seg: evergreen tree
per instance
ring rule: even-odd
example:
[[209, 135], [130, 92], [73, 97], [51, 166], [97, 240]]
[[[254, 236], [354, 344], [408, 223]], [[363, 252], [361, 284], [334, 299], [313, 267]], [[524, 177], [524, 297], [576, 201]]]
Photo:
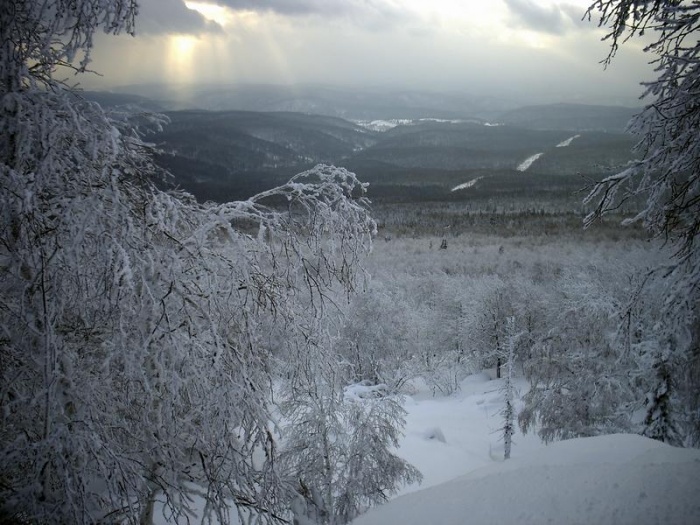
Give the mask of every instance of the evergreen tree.
[[[658, 75], [655, 79], [643, 83], [648, 104], [629, 124], [629, 130], [640, 137], [636, 148], [639, 158], [620, 172], [597, 183], [586, 200], [596, 205], [595, 210], [585, 219], [587, 224], [631, 199], [643, 198], [645, 202], [640, 212], [625, 222], [640, 222], [651, 232], [673, 247], [674, 253], [668, 262], [655, 270], [647, 281], [663, 280], [666, 292], [657, 307], [663, 317], [657, 328], [664, 330], [664, 335], [677, 338], [673, 356], [665, 366], [675, 363], [684, 365], [668, 373], [673, 376], [683, 413], [696, 413], [700, 403], [700, 274], [700, 250], [696, 238], [700, 228], [700, 142], [697, 131], [700, 126], [700, 110], [698, 84], [700, 77], [700, 40], [697, 36], [700, 29], [700, 4], [696, 1], [674, 0], [598, 0], [588, 8], [589, 17], [596, 12], [600, 14], [600, 25], [610, 28], [606, 38], [612, 44], [605, 63], [610, 64], [620, 45], [634, 36], [649, 35], [652, 41], [644, 49], [653, 56], [652, 62]], [[691, 417], [692, 422], [684, 423], [681, 431], [694, 446], [700, 444], [700, 434], [696, 417]], [[649, 370], [651, 376], [659, 371]]]
[[512, 438], [515, 431], [515, 413], [514, 400], [513, 371], [513, 365], [517, 335], [515, 332], [515, 318], [511, 316], [507, 320], [508, 349], [507, 360], [505, 364], [506, 374], [503, 388], [504, 400], [504, 406], [502, 413], [504, 424], [502, 428], [504, 444], [504, 459], [510, 459], [512, 443]]
[[642, 435], [680, 447], [683, 443], [675, 421], [673, 405], [674, 397], [674, 389], [673, 368], [669, 362], [670, 356], [674, 354], [668, 347], [662, 352], [656, 352], [653, 362], [652, 369], [655, 373], [654, 382], [646, 397], [646, 413]]

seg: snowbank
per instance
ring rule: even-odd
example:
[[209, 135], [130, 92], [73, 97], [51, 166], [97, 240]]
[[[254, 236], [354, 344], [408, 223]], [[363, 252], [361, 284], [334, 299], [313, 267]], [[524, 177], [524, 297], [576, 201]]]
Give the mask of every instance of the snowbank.
[[522, 525], [559, 524], [644, 524], [685, 525], [700, 522], [700, 450], [675, 448], [635, 435], [612, 435], [557, 442], [527, 456], [486, 466], [449, 482], [400, 497], [359, 517], [352, 525], [405, 525], [518, 524]]

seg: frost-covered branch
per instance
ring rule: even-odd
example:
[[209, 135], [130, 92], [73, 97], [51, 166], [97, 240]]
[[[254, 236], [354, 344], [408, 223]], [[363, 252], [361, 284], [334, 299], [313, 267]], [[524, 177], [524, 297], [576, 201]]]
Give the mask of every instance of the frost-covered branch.
[[[677, 365], [678, 387], [675, 392], [683, 398], [682, 404], [689, 410], [700, 405], [700, 366], [696, 354], [700, 334], [698, 330], [700, 297], [700, 250], [697, 239], [700, 228], [700, 141], [697, 130], [700, 126], [700, 3], [695, 0], [610, 0], [594, 2], [589, 9], [588, 16], [596, 11], [600, 13], [600, 25], [610, 28], [611, 50], [606, 62], [610, 62], [621, 43], [628, 38], [646, 33], [652, 40], [644, 50], [652, 55], [657, 78], [643, 83], [648, 104], [629, 124], [629, 130], [640, 138], [636, 148], [640, 159], [619, 174], [598, 182], [586, 200], [597, 205], [595, 209], [586, 219], [586, 225], [632, 197], [645, 200], [641, 210], [625, 223], [640, 222], [651, 232], [671, 246], [674, 252], [671, 261], [653, 271], [653, 276], [664, 281], [666, 290], [665, 298], [658, 305], [664, 319], [648, 337], [657, 344], [666, 345], [665, 339], [673, 339], [673, 358], [663, 360], [664, 366]], [[700, 443], [697, 426], [689, 425], [684, 430], [694, 435], [687, 442]]]
[[199, 204], [189, 194], [159, 191], [152, 181], [163, 176], [149, 154], [151, 150], [128, 117], [109, 118], [99, 106], [79, 99], [52, 78], [55, 66], [76, 60], [76, 70], [85, 70], [95, 30], [130, 31], [136, 7], [131, 0], [46, 1], [40, 2], [9, 1], [0, 10], [0, 276], [0, 515], [21, 522], [93, 523], [107, 521], [144, 524], [153, 518], [156, 500], [165, 502], [166, 513], [184, 518], [193, 512], [193, 494], [204, 498], [207, 512], [226, 523], [231, 508], [265, 522], [279, 521], [286, 488], [275, 467], [275, 443], [269, 429], [272, 355], [277, 340], [307, 344], [310, 326], [317, 321], [317, 302], [340, 291], [349, 293], [363, 277], [360, 262], [370, 246], [375, 227], [367, 212], [363, 186], [346, 170], [323, 165], [294, 178], [289, 184], [241, 203]]
[[294, 367], [289, 372], [292, 378], [285, 388], [281, 407], [287, 422], [280, 459], [282, 468], [293, 490], [291, 509], [296, 523], [307, 523], [317, 525], [344, 525], [372, 506], [385, 502], [401, 485], [420, 481], [422, 476], [415, 468], [394, 454], [404, 422], [404, 411], [398, 399], [389, 394], [386, 385], [354, 384], [343, 387], [344, 377], [338, 367], [338, 357], [324, 348], [325, 345], [312, 348], [293, 359]]
[[652, 99], [644, 110], [631, 121], [628, 129], [640, 137], [636, 149], [642, 158], [619, 174], [601, 181], [588, 196], [587, 202], [598, 202], [596, 209], [586, 220], [587, 224], [617, 206], [619, 202], [635, 196], [643, 196], [647, 203], [634, 220], [639, 220], [653, 233], [663, 236], [676, 246], [679, 258], [685, 261], [695, 249], [695, 238], [700, 228], [700, 142], [697, 138], [697, 130], [700, 125], [700, 112], [698, 79], [700, 75], [700, 44], [696, 36], [700, 27], [700, 5], [696, 2], [619, 0], [595, 3], [589, 9], [589, 16], [595, 9], [601, 12], [600, 24], [612, 27], [608, 37], [613, 40], [611, 58], [622, 36], [631, 37], [648, 29], [653, 31], [656, 38], [645, 50], [658, 56], [653, 62], [659, 75], [656, 80], [644, 83], [646, 96]]

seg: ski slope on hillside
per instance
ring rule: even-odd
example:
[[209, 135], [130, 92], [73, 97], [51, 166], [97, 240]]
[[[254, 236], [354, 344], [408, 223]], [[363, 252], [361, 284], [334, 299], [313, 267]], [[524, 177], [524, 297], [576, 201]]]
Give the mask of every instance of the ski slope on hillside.
[[575, 139], [580, 138], [581, 134], [577, 134], [557, 144], [555, 147], [559, 148], [566, 147], [570, 146], [570, 145]]
[[466, 189], [470, 188], [476, 185], [477, 182], [484, 178], [483, 176], [479, 176], [465, 183], [458, 185], [451, 189], [451, 192], [460, 191], [458, 190]]
[[529, 157], [517, 166], [516, 170], [522, 172], [523, 172], [530, 168], [533, 163], [541, 157], [544, 153], [538, 153]]
[[[516, 168], [517, 171], [523, 172], [528, 170], [532, 165], [535, 162], [544, 155], [544, 152], [540, 152], [532, 155], [519, 164]], [[565, 139], [567, 140], [562, 141], [555, 145], [556, 148], [561, 148], [570, 146], [573, 141], [582, 135], [578, 134]]]

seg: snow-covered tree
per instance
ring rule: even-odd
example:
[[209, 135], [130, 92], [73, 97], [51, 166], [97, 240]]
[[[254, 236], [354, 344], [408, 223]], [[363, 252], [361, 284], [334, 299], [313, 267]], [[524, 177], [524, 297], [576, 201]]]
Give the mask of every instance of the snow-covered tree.
[[481, 284], [484, 288], [477, 298], [479, 304], [475, 306], [475, 323], [471, 330], [474, 341], [474, 356], [482, 367], [495, 369], [496, 378], [501, 378], [501, 368], [508, 352], [507, 331], [508, 318], [513, 315], [513, 310], [516, 304], [509, 292], [514, 292], [513, 288], [499, 278], [493, 279], [484, 279]]
[[411, 364], [421, 350], [419, 334], [422, 328], [419, 316], [415, 309], [415, 305], [405, 289], [399, 287], [401, 283], [383, 283], [374, 279], [367, 289], [356, 295], [347, 307], [341, 330], [341, 338], [337, 343], [343, 361], [349, 365], [349, 382], [369, 381], [374, 384], [384, 383], [393, 391], [399, 391], [406, 381], [412, 378]]
[[95, 31], [132, 31], [136, 5], [132, 0], [93, 0], [30, 2], [11, 0], [0, 7], [0, 419], [0, 515], [16, 522], [150, 522], [157, 499], [174, 518], [189, 516], [194, 492], [204, 498], [207, 513], [226, 523], [231, 506], [267, 521], [276, 519], [285, 485], [274, 469], [274, 441], [269, 428], [270, 347], [267, 337], [272, 331], [303, 342], [307, 320], [319, 312], [334, 289], [353, 290], [361, 253], [368, 248], [374, 225], [362, 204], [363, 186], [346, 170], [323, 165], [293, 178], [288, 184], [245, 201], [220, 205], [199, 205], [187, 194], [159, 191], [151, 181], [161, 175], [149, 157], [149, 148], [127, 121], [111, 121], [97, 105], [85, 102], [52, 78], [56, 67], [68, 65], [81, 72], [87, 65]]
[[546, 297], [547, 287], [542, 285], [538, 287], [527, 277], [518, 276], [509, 278], [491, 277], [480, 279], [474, 287], [469, 315], [465, 317], [467, 339], [466, 343], [472, 356], [480, 366], [489, 368], [495, 367], [497, 379], [503, 374], [501, 369], [508, 359], [509, 349], [509, 321], [512, 316], [517, 322], [515, 329], [520, 335], [515, 342], [513, 365], [521, 364], [529, 358], [534, 341], [541, 335], [549, 321], [546, 303], [552, 297]]
[[548, 321], [548, 328], [536, 341], [531, 350], [531, 355], [524, 365], [525, 374], [531, 385], [529, 391], [523, 396], [524, 406], [518, 417], [520, 426], [524, 432], [533, 427], [544, 442], [630, 430], [628, 405], [633, 394], [629, 378], [629, 368], [632, 362], [616, 344], [616, 304], [619, 300], [603, 282], [593, 282], [578, 275], [570, 275], [556, 283], [558, 292], [550, 298], [554, 309]]
[[[672, 361], [685, 362], [687, 366], [677, 379], [677, 384], [686, 412], [695, 411], [700, 404], [699, 314], [700, 296], [700, 249], [696, 238], [700, 228], [700, 142], [697, 131], [700, 126], [699, 80], [700, 76], [700, 4], [696, 1], [674, 0], [598, 0], [589, 7], [588, 14], [600, 13], [600, 25], [611, 29], [606, 38], [611, 42], [611, 50], [605, 62], [610, 63], [619, 47], [627, 40], [636, 36], [646, 35], [651, 40], [644, 50], [652, 55], [658, 77], [643, 83], [648, 104], [630, 123], [629, 130], [640, 137], [636, 149], [640, 157], [619, 173], [599, 182], [587, 198], [587, 202], [596, 203], [595, 211], [586, 219], [588, 224], [605, 213], [617, 208], [627, 200], [642, 197], [646, 202], [640, 212], [626, 222], [638, 221], [674, 248], [674, 257], [666, 264], [656, 270], [654, 277], [665, 280], [667, 292], [658, 307], [666, 320], [661, 324], [668, 336], [677, 337], [678, 344], [673, 346], [677, 355]], [[697, 427], [687, 429], [689, 443], [700, 443]]]
[[674, 343], [669, 341], [669, 347], [657, 352], [654, 358], [652, 368], [655, 372], [654, 383], [647, 395], [646, 404], [646, 414], [644, 420], [644, 428], [642, 435], [677, 446], [683, 445], [674, 416], [673, 404], [674, 398], [674, 386], [673, 369], [669, 359], [673, 353], [671, 347]]
[[339, 367], [339, 357], [328, 350], [329, 341], [322, 347], [308, 348], [295, 359], [288, 383], [284, 390], [281, 406], [286, 422], [280, 453], [281, 470], [294, 488], [296, 494], [291, 505], [294, 521], [300, 525], [344, 525], [372, 506], [384, 502], [403, 484], [420, 481], [421, 475], [416, 469], [394, 454], [404, 423], [404, 410], [385, 384], [372, 384], [368, 382], [344, 386], [344, 375]]

